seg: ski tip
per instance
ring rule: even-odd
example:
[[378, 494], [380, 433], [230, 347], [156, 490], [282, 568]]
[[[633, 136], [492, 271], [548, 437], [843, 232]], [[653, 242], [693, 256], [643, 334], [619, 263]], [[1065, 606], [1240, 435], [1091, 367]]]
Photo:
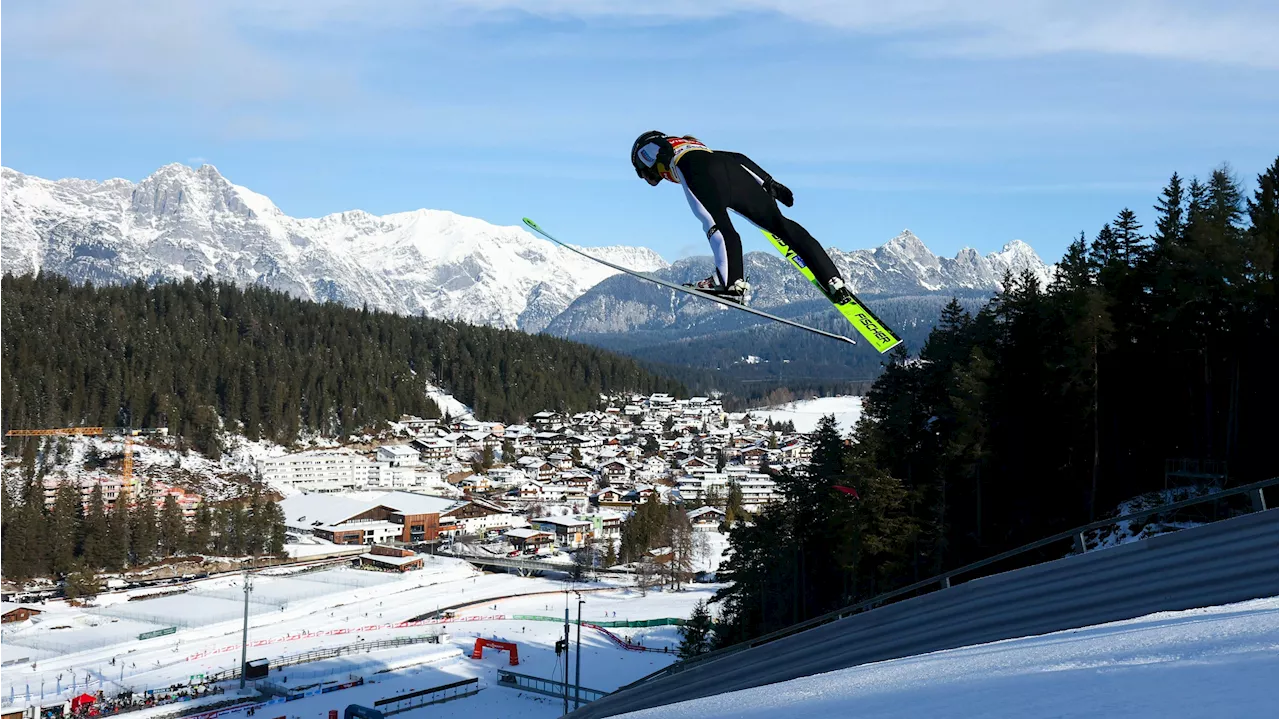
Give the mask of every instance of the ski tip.
[[523, 218], [523, 223], [530, 228], [536, 231], [541, 232], [541, 228], [534, 221], [529, 218]]

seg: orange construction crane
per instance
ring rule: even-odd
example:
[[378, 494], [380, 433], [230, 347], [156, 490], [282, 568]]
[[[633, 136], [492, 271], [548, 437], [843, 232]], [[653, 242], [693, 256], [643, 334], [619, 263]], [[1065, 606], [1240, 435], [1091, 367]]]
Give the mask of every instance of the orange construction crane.
[[6, 432], [5, 436], [19, 437], [26, 436], [53, 436], [86, 435], [98, 436], [108, 434], [122, 434], [124, 441], [124, 452], [122, 466], [122, 487], [131, 492], [133, 488], [133, 473], [132, 450], [133, 437], [143, 434], [167, 434], [167, 428], [145, 429], [89, 427], [71, 427], [69, 428], [41, 429], [13, 429]]

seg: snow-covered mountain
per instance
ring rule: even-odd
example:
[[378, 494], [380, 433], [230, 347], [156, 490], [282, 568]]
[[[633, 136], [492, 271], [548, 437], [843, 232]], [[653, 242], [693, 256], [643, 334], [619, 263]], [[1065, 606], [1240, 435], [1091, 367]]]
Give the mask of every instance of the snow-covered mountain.
[[[615, 272], [516, 227], [501, 227], [446, 211], [422, 210], [379, 216], [356, 210], [315, 218], [291, 218], [264, 196], [226, 180], [211, 164], [196, 169], [172, 163], [136, 184], [125, 180], [47, 180], [2, 169], [0, 261], [5, 271], [19, 274], [44, 269], [81, 281], [104, 283], [211, 277], [244, 285], [260, 284], [304, 298], [471, 322], [590, 340], [590, 334], [683, 326], [714, 315], [715, 306], [697, 302], [674, 304], [670, 294], [623, 277], [601, 284]], [[831, 247], [830, 254], [855, 291], [863, 295], [898, 296], [997, 289], [1005, 272], [1030, 270], [1046, 283], [1053, 272], [1026, 243], [1016, 240], [988, 256], [967, 248], [952, 258], [937, 257], [909, 230], [874, 249], [846, 251]], [[815, 289], [771, 251], [746, 255], [755, 306], [774, 308], [822, 299]], [[711, 266], [709, 258], [684, 258], [673, 267], [648, 248], [617, 246], [590, 249], [590, 253], [621, 265], [683, 281], [705, 277]]]
[[[103, 182], [75, 179], [49, 181], [4, 168], [0, 221], [4, 222], [0, 258], [4, 271], [19, 274], [44, 269], [81, 281], [116, 283], [142, 278], [151, 281], [211, 277], [243, 284], [260, 284], [304, 298], [512, 328], [538, 332], [586, 290], [615, 272], [516, 227], [501, 227], [446, 211], [423, 210], [379, 216], [356, 210], [310, 219], [289, 217], [264, 196], [226, 180], [211, 164], [196, 169], [171, 163], [137, 184], [117, 178]], [[632, 268], [655, 271], [669, 265], [649, 248], [619, 247], [592, 248], [593, 253]]]
[[[960, 294], [989, 293], [999, 289], [1006, 271], [1018, 275], [1029, 269], [1044, 286], [1051, 280], [1056, 267], [1045, 264], [1028, 244], [1015, 239], [1000, 251], [983, 256], [971, 249], [964, 249], [954, 258], [937, 257], [911, 231], [905, 231], [874, 250], [843, 251], [832, 247], [829, 254], [851, 287], [879, 313], [886, 298], [898, 298]], [[595, 343], [593, 335], [657, 331], [684, 338], [756, 324], [755, 318], [739, 313], [725, 314], [718, 305], [674, 296], [672, 291], [619, 275], [584, 292], [545, 328], [548, 333]], [[790, 316], [799, 311], [828, 312], [830, 308], [820, 292], [784, 261], [778, 252], [748, 252], [744, 257], [744, 271], [752, 286], [751, 305]], [[706, 276], [712, 266], [710, 257], [687, 257], [654, 274], [670, 281], [686, 282]], [[940, 304], [935, 301], [920, 306], [927, 315], [898, 318], [933, 326]]]
[[937, 257], [911, 230], [906, 230], [874, 250], [832, 251], [833, 260], [857, 293], [878, 294], [899, 294], [926, 291], [951, 291], [963, 289], [997, 290], [1006, 271], [1019, 275], [1026, 270], [1031, 270], [1044, 287], [1052, 278], [1054, 267], [1046, 264], [1028, 244], [1018, 239], [1005, 244], [1001, 251], [983, 255], [970, 248], [963, 249], [953, 258]]

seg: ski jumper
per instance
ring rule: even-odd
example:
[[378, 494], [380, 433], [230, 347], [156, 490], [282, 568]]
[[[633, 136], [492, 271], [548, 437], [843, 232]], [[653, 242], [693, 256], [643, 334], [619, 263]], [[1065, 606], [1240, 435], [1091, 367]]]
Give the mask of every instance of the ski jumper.
[[783, 216], [776, 200], [765, 187], [773, 178], [751, 159], [739, 153], [708, 149], [704, 144], [688, 138], [667, 137], [670, 153], [655, 140], [637, 150], [637, 159], [646, 166], [655, 169], [662, 178], [681, 185], [691, 208], [702, 224], [711, 248], [719, 281], [726, 287], [743, 278], [743, 255], [741, 239], [727, 213], [731, 209], [758, 227], [779, 237], [799, 255], [823, 287], [827, 286], [831, 278], [840, 276], [836, 267], [821, 245], [799, 224]]

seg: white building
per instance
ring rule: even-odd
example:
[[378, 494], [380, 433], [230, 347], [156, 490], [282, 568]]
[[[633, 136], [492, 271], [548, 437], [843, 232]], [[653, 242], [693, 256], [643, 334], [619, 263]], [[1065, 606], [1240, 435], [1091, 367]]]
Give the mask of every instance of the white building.
[[537, 530], [554, 534], [558, 545], [574, 548], [583, 546], [590, 538], [592, 530], [592, 522], [571, 517], [543, 517], [531, 519], [530, 523], [533, 528]]
[[731, 473], [725, 472], [704, 473], [682, 477], [677, 480], [677, 490], [684, 502], [697, 502], [705, 500], [708, 492], [714, 490], [720, 501], [724, 501], [728, 495], [730, 480], [736, 482], [742, 494], [742, 505], [744, 510], [751, 513], [757, 513], [766, 505], [779, 499], [774, 481], [764, 474], [736, 471]]
[[371, 472], [376, 474], [375, 464], [365, 457], [349, 449], [307, 451], [262, 459], [257, 462], [258, 473], [270, 485], [320, 492], [332, 492], [360, 487], [368, 483]]

